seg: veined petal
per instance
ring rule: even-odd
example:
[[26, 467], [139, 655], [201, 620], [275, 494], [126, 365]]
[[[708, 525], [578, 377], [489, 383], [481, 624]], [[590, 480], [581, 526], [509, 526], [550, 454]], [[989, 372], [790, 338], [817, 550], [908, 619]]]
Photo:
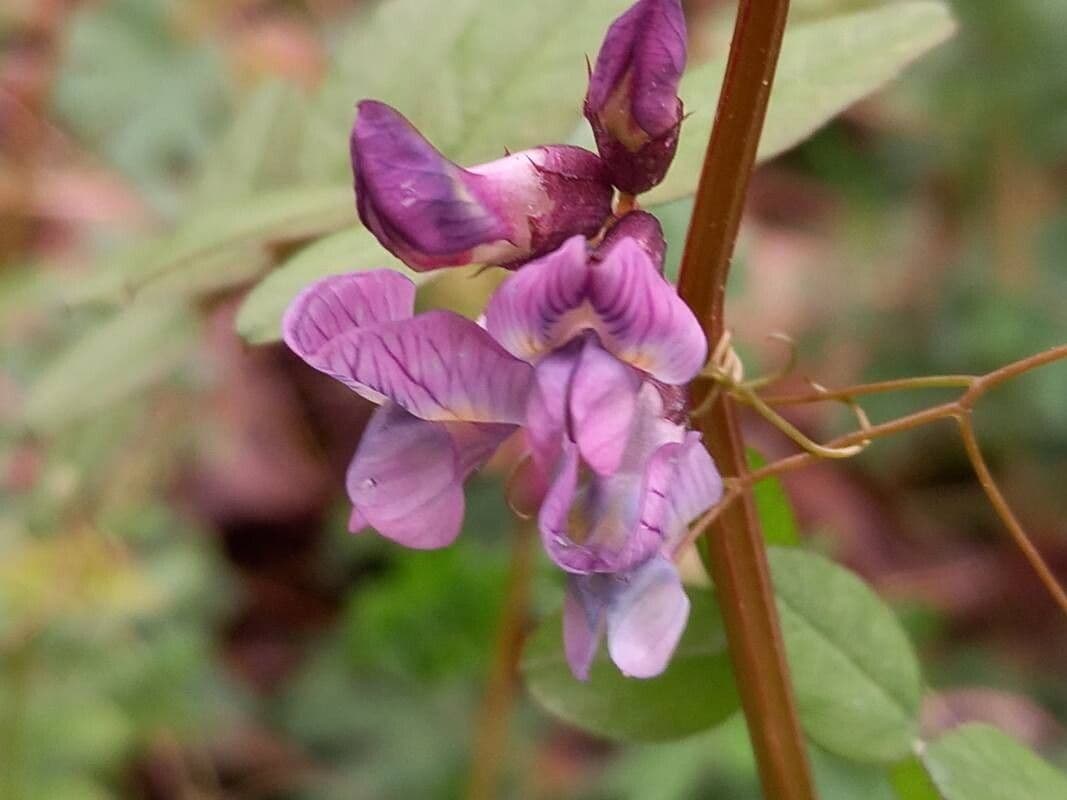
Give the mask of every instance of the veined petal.
[[376, 412], [368, 425], [349, 469], [346, 482], [349, 496], [355, 506], [349, 528], [355, 531], [369, 524], [386, 537], [411, 548], [428, 549], [445, 546], [453, 541], [461, 528], [465, 505], [462, 483], [470, 473], [484, 463], [512, 430], [511, 426], [446, 424], [425, 421], [413, 416], [394, 404], [387, 404]]
[[292, 350], [303, 358], [313, 356], [324, 344], [348, 331], [384, 322], [403, 320], [412, 317], [416, 288], [411, 280], [392, 270], [382, 269], [326, 277], [307, 286], [290, 304], [283, 319], [283, 332], [286, 343]]
[[668, 385], [686, 383], [694, 377], [704, 364], [707, 353], [707, 344], [699, 322], [674, 289], [659, 273], [647, 252], [636, 242], [624, 239], [618, 242], [592, 270], [588, 297], [599, 321], [597, 331], [605, 348], [622, 360], [648, 372]]
[[635, 411], [640, 380], [633, 370], [602, 349], [594, 339], [590, 338], [586, 342], [575, 366], [568, 399], [572, 435], [585, 462], [599, 475], [610, 475], [618, 469], [627, 445]]
[[645, 507], [648, 517], [657, 516], [665, 535], [663, 550], [665, 555], [670, 555], [686, 533], [690, 523], [710, 509], [722, 499], [724, 489], [723, 482], [714, 462], [704, 446], [698, 433], [689, 431], [684, 442], [675, 446], [671, 452], [663, 455], [670, 459], [669, 477], [664, 478], [663, 506], [661, 510]]
[[683, 440], [684, 430], [661, 418], [662, 402], [655, 387], [645, 383], [638, 392], [637, 405], [618, 471], [608, 476], [581, 473], [578, 446], [564, 438], [560, 458], [538, 517], [539, 528], [546, 553], [564, 570], [580, 574], [626, 571], [647, 560], [662, 548], [666, 533], [664, 527], [668, 506], [664, 499], [670, 491], [669, 483], [674, 473], [674, 448]]
[[485, 316], [486, 328], [499, 343], [515, 356], [530, 360], [564, 343], [577, 332], [590, 325], [589, 316], [581, 317], [580, 310], [588, 291], [587, 245], [583, 237], [576, 236], [569, 239], [557, 250], [528, 264], [501, 284], [488, 303]]
[[649, 678], [663, 673], [685, 628], [690, 606], [674, 564], [667, 558], [655, 557], [631, 572], [624, 587], [617, 593], [607, 611], [607, 636], [609, 652], [613, 661], [625, 675], [638, 678]]
[[523, 421], [533, 369], [530, 365], [511, 356], [474, 322], [448, 311], [433, 311], [405, 320], [385, 323], [367, 328], [351, 329], [325, 343], [306, 361], [361, 393], [367, 388], [392, 400], [412, 414], [425, 420], [510, 423], [517, 424]]
[[414, 268], [422, 268], [467, 263], [468, 252], [478, 245], [509, 239], [514, 233], [501, 214], [481, 196], [480, 187], [487, 179], [465, 171], [447, 159], [435, 148], [397, 111], [384, 103], [366, 100], [360, 102], [351, 140], [351, 150], [360, 218], [385, 246]]

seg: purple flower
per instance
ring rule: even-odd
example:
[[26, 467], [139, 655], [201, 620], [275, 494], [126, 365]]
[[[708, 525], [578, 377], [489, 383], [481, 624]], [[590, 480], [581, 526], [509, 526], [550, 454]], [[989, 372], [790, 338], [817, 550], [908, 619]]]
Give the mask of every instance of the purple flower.
[[[676, 388], [692, 379], [704, 363], [707, 348], [699, 324], [660, 273], [659, 265], [641, 242], [621, 236], [591, 257], [584, 239], [578, 236], [504, 280], [488, 303], [483, 327], [450, 312], [433, 311], [413, 316], [414, 286], [405, 277], [383, 270], [327, 278], [307, 288], [292, 304], [284, 319], [285, 341], [308, 363], [382, 405], [369, 424], [348, 472], [347, 489], [354, 506], [352, 530], [368, 526], [409, 547], [430, 548], [448, 545], [460, 531], [464, 509], [462, 484], [510, 434], [520, 430], [530, 457], [519, 489], [539, 507], [538, 525], [547, 554], [570, 575], [565, 627], [567, 653], [575, 675], [584, 678], [604, 632], [611, 657], [625, 674], [642, 677], [658, 674], [666, 665], [684, 626], [689, 606], [670, 557], [690, 522], [718, 500], [723, 487], [700, 438], [670, 416]], [[647, 221], [635, 216], [626, 227], [648, 233]]]
[[686, 62], [686, 28], [680, 0], [639, 0], [609, 27], [593, 69], [584, 106], [585, 114], [592, 127], [600, 154], [609, 167], [613, 184], [626, 193], [638, 194], [651, 188], [662, 180], [674, 156], [684, 109], [676, 91]]
[[597, 156], [579, 147], [560, 145], [536, 147], [486, 164], [465, 169], [444, 158], [398, 111], [381, 102], [362, 100], [350, 141], [358, 214], [365, 225], [389, 251], [417, 271], [476, 262], [512, 266], [552, 250], [572, 235], [595, 236], [611, 213], [612, 190], [605, 163]]

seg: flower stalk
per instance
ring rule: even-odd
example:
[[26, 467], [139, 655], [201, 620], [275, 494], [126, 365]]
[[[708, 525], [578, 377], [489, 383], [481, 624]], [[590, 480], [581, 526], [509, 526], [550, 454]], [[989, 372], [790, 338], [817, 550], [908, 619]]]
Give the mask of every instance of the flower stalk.
[[[712, 576], [723, 615], [735, 673], [765, 795], [780, 800], [814, 800], [815, 794], [790, 682], [762, 536], [751, 493], [746, 488], [717, 517], [706, 538]], [[728, 272], [773, 81], [788, 10], [788, 0], [769, 0], [763, 3], [741, 0], [717, 113], [701, 175], [681, 267], [679, 293], [701, 321], [709, 342], [721, 341], [725, 330], [723, 307]], [[743, 478], [747, 471], [735, 401], [723, 392], [699, 422], [706, 444], [725, 478]]]

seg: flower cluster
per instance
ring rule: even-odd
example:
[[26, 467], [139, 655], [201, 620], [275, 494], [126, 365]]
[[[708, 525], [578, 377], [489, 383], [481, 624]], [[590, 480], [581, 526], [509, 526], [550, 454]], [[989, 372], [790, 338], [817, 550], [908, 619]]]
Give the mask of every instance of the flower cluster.
[[395, 110], [374, 100], [360, 103], [351, 143], [359, 216], [384, 246], [416, 270], [477, 262], [508, 266], [515, 270], [493, 294], [479, 323], [441, 309], [414, 315], [415, 285], [396, 271], [379, 270], [329, 277], [305, 289], [292, 303], [283, 322], [285, 341], [305, 361], [380, 406], [368, 425], [347, 475], [353, 532], [368, 527], [410, 548], [435, 548], [450, 544], [462, 528], [464, 483], [509, 437], [520, 436], [525, 455], [511, 482], [512, 499], [535, 515], [545, 551], [569, 576], [563, 626], [566, 654], [575, 676], [585, 679], [603, 637], [613, 660], [626, 675], [648, 678], [663, 671], [684, 628], [689, 606], [672, 559], [689, 523], [719, 500], [723, 484], [697, 433], [687, 430], [684, 387], [702, 369], [708, 350], [700, 325], [661, 273], [665, 244], [657, 219], [642, 210], [612, 216], [614, 189], [633, 194], [661, 181], [672, 157], [682, 110], [676, 91], [685, 55], [684, 22], [678, 0], [640, 0], [612, 25], [593, 71], [584, 109], [596, 133], [599, 155], [568, 145], [545, 146], [465, 169], [447, 160]]

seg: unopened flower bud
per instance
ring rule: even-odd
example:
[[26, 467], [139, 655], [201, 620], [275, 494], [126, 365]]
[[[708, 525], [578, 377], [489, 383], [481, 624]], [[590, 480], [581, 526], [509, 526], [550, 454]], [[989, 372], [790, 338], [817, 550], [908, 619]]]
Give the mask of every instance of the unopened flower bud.
[[377, 101], [362, 101], [350, 142], [359, 217], [384, 247], [414, 269], [421, 271], [448, 266], [482, 263], [512, 266], [552, 250], [572, 235], [595, 236], [609, 215], [613, 192], [604, 162], [597, 155], [576, 146], [556, 145], [533, 148], [475, 167], [463, 168], [446, 159], [397, 110]]
[[657, 270], [662, 274], [667, 244], [660, 223], [653, 214], [641, 210], [633, 210], [624, 215], [610, 227], [590, 257], [594, 261], [603, 261], [615, 246], [624, 240], [631, 240], [638, 244], [649, 256]]
[[600, 154], [608, 165], [614, 185], [624, 192], [635, 194], [647, 191], [663, 179], [675, 154], [684, 109], [676, 91], [686, 62], [686, 28], [680, 0], [639, 0], [612, 24], [607, 33], [591, 75], [584, 110], [593, 130]]

